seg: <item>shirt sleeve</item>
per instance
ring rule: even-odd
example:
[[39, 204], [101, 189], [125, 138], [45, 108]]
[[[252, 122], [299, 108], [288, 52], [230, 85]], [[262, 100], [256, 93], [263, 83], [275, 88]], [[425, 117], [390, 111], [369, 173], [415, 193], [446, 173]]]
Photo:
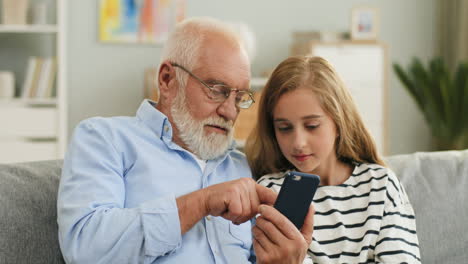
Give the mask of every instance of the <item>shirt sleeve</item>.
[[279, 193], [280, 190], [283, 182], [284, 180], [284, 176], [283, 178], [282, 173], [278, 173], [274, 174], [270, 174], [262, 176], [261, 178], [257, 180], [257, 184], [264, 186], [271, 189], [277, 193]]
[[375, 251], [376, 263], [421, 263], [420, 254], [416, 229], [415, 215], [406, 193], [403, 187], [393, 172], [389, 170], [384, 210], [382, 224], [376, 244]]
[[177, 205], [175, 196], [171, 195], [147, 201], [134, 208], [125, 208], [125, 187], [124, 168], [122, 155], [113, 144], [114, 140], [110, 128], [105, 126], [102, 119], [91, 119], [81, 123], [76, 129], [64, 162], [61, 181], [59, 186], [57, 207], [58, 211], [59, 241], [64, 258], [69, 263], [149, 263], [153, 261], [159, 256], [170, 254], [180, 247], [182, 239]]

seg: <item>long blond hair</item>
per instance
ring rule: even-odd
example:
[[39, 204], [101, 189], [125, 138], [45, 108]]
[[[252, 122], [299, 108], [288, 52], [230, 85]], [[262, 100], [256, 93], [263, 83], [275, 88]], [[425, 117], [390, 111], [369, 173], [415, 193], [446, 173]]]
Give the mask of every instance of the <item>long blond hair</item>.
[[259, 103], [258, 120], [256, 126], [247, 139], [245, 150], [249, 164], [255, 177], [259, 177], [265, 174], [294, 169], [293, 165], [283, 156], [276, 140], [273, 122], [273, 110], [281, 96], [300, 87], [309, 87], [319, 99], [321, 106], [334, 122], [337, 128], [338, 137], [335, 143], [335, 149], [338, 159], [347, 162], [374, 163], [385, 165], [379, 155], [374, 141], [359, 114], [351, 95], [330, 63], [321, 57], [296, 56], [286, 59], [276, 67], [263, 90]]

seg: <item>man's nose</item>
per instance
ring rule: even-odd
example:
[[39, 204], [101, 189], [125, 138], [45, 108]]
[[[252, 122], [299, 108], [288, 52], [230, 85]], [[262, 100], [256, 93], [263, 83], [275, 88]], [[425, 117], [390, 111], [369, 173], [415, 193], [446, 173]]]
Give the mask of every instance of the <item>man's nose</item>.
[[239, 112], [239, 108], [236, 105], [236, 93], [231, 93], [227, 99], [222, 103], [219, 106], [217, 110], [218, 114], [226, 120], [229, 121], [235, 121]]

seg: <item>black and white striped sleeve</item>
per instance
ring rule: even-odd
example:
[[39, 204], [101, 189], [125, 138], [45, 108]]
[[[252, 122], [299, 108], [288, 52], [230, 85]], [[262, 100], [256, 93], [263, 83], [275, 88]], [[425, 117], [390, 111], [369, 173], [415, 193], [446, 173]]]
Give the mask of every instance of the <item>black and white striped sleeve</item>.
[[416, 224], [414, 212], [407, 195], [403, 187], [393, 172], [388, 170], [388, 181], [386, 185], [386, 191], [385, 204], [381, 227], [375, 247], [375, 260], [379, 263], [421, 263], [420, 254], [417, 234], [416, 229]]
[[258, 181], [257, 179], [257, 183], [261, 185], [271, 189], [277, 193], [279, 193], [280, 190], [283, 182], [284, 180], [283, 173], [272, 173], [274, 174], [270, 174], [262, 176]]

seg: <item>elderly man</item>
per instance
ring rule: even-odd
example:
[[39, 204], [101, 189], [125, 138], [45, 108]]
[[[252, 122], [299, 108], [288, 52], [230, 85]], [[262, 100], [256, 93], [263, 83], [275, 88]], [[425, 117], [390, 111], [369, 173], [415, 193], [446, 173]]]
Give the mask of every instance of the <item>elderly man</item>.
[[[301, 233], [283, 216], [270, 206], [277, 198], [270, 190], [255, 183], [243, 154], [235, 150], [232, 142], [233, 124], [240, 110], [251, 106], [253, 98], [249, 90], [250, 68], [246, 52], [238, 35], [222, 22], [206, 18], [193, 18], [180, 23], [170, 37], [163, 50], [158, 79], [160, 94], [159, 103], [144, 100], [134, 117], [92, 118], [80, 123], [76, 129], [65, 159], [58, 197], [59, 240], [65, 261], [72, 263], [246, 263], [252, 260], [252, 245], [258, 252], [257, 262], [301, 262], [311, 238], [313, 224], [310, 212]], [[251, 218], [260, 212], [262, 219], [254, 229], [256, 235], [252, 243]]]

